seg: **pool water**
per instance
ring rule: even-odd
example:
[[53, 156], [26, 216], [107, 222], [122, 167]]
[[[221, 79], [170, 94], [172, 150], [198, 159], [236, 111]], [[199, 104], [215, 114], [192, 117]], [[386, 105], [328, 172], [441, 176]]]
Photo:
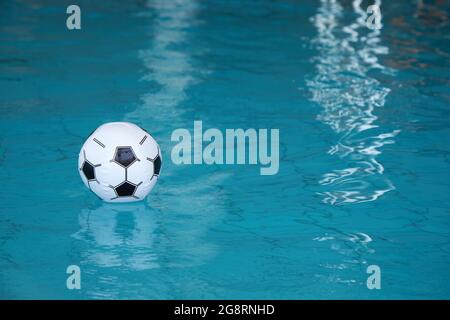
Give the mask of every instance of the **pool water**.
[[[258, 2], [181, 0], [177, 1], [77, 1], [82, 13], [82, 30], [69, 31], [66, 27], [66, 7], [59, 1], [4, 1], [0, 13], [0, 262], [0, 299], [395, 299], [450, 298], [450, 100], [449, 1], [381, 2], [382, 29], [372, 31], [365, 24], [368, 1], [296, 1]], [[143, 202], [117, 205], [104, 203], [83, 186], [77, 167], [78, 152], [89, 132], [108, 121], [131, 121], [149, 130], [161, 146], [163, 158], [161, 177], [148, 198]], [[192, 130], [194, 120], [202, 120], [204, 128], [278, 128], [280, 132], [280, 169], [277, 175], [260, 176], [258, 165], [174, 165], [171, 160], [171, 134], [177, 127]], [[70, 290], [66, 286], [66, 267], [77, 264], [81, 271], [81, 290]], [[369, 290], [366, 284], [368, 265], [380, 266], [381, 289]]]

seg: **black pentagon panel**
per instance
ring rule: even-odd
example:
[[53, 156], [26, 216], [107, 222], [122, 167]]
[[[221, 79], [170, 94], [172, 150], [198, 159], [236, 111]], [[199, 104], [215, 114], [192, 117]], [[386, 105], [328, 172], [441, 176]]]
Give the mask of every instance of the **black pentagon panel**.
[[94, 180], [95, 178], [95, 174], [94, 170], [95, 170], [94, 166], [89, 163], [89, 162], [86, 161], [83, 163], [82, 170], [87, 180]]
[[154, 173], [155, 175], [159, 175], [161, 167], [161, 159], [158, 154], [154, 160], [153, 159], [154, 169]]
[[119, 197], [123, 197], [132, 196], [134, 193], [136, 189], [136, 186], [128, 182], [124, 182], [124, 183], [115, 188], [115, 190], [117, 194]]
[[125, 167], [127, 167], [131, 165], [136, 159], [136, 157], [131, 147], [118, 147], [115, 154], [114, 161], [120, 164]]

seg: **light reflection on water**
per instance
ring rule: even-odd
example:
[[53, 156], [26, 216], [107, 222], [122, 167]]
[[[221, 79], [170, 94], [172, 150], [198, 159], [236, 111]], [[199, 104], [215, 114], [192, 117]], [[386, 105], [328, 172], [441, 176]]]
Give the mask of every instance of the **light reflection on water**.
[[197, 82], [195, 73], [199, 72], [192, 66], [190, 51], [183, 48], [189, 40], [189, 28], [196, 23], [197, 1], [146, 1], [146, 10], [155, 13], [156, 17], [153, 25], [149, 26], [149, 36], [150, 48], [139, 51], [139, 57], [142, 61], [145, 73], [141, 80], [149, 83], [149, 89], [159, 85], [159, 90], [145, 94], [141, 98], [141, 103], [137, 109], [125, 115], [124, 120], [137, 122], [145, 124], [149, 121], [153, 131], [164, 130], [167, 126], [167, 119], [171, 119], [171, 125], [180, 125], [182, 115], [185, 111], [181, 104], [186, 100], [186, 91], [190, 85]]
[[[382, 30], [369, 30], [365, 23], [367, 16], [359, 0], [353, 1], [354, 14], [358, 17], [350, 25], [343, 25], [339, 22], [343, 15], [343, 7], [336, 1], [322, 0], [319, 10], [312, 20], [318, 34], [313, 42], [318, 50], [318, 55], [313, 59], [317, 73], [306, 82], [312, 95], [312, 100], [321, 106], [322, 110], [317, 119], [330, 127], [338, 136], [336, 143], [330, 147], [328, 154], [339, 157], [344, 167], [334, 169], [324, 174], [318, 183], [325, 188], [319, 193], [323, 198], [323, 202], [335, 205], [373, 201], [386, 193], [395, 189], [394, 184], [384, 175], [384, 167], [377, 158], [382, 153], [381, 149], [384, 145], [395, 143], [394, 137], [401, 131], [382, 132], [377, 120], [376, 109], [384, 106], [386, 97], [391, 90], [369, 75], [370, 71], [376, 70], [389, 74], [394, 72], [379, 63], [378, 56], [388, 54], [388, 48], [380, 43], [380, 34]], [[374, 3], [381, 5], [381, 0]]]
[[86, 262], [90, 263], [103, 267], [123, 267], [135, 270], [151, 269], [159, 267], [157, 256], [153, 250], [156, 226], [155, 218], [146, 212], [146, 207], [142, 204], [126, 204], [119, 206], [108, 204], [104, 204], [99, 207], [94, 209], [86, 209], [81, 212], [79, 218], [80, 230], [73, 237], [79, 240], [84, 240], [88, 243], [94, 244], [83, 253]]

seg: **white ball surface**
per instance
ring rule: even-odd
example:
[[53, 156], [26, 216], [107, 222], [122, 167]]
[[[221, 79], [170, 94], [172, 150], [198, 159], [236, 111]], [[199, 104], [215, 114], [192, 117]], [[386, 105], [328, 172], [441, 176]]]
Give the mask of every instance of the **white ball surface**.
[[142, 200], [147, 196], [157, 182], [160, 172], [162, 160], [159, 146], [153, 137], [146, 131], [134, 124], [126, 122], [112, 122], [101, 125], [89, 136], [82, 147], [79, 155], [78, 166], [81, 178], [86, 186], [100, 198], [108, 202], [130, 202]]

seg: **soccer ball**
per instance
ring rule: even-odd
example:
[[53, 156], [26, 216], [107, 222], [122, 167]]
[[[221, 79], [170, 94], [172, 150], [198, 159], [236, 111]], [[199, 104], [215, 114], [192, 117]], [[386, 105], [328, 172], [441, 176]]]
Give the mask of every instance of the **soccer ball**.
[[155, 185], [159, 177], [161, 166], [161, 155], [159, 146], [152, 136], [145, 130], [134, 124], [126, 122], [114, 122], [101, 125], [89, 136], [79, 152], [78, 166], [81, 178], [86, 186], [100, 198], [108, 202], [130, 202], [143, 200]]

